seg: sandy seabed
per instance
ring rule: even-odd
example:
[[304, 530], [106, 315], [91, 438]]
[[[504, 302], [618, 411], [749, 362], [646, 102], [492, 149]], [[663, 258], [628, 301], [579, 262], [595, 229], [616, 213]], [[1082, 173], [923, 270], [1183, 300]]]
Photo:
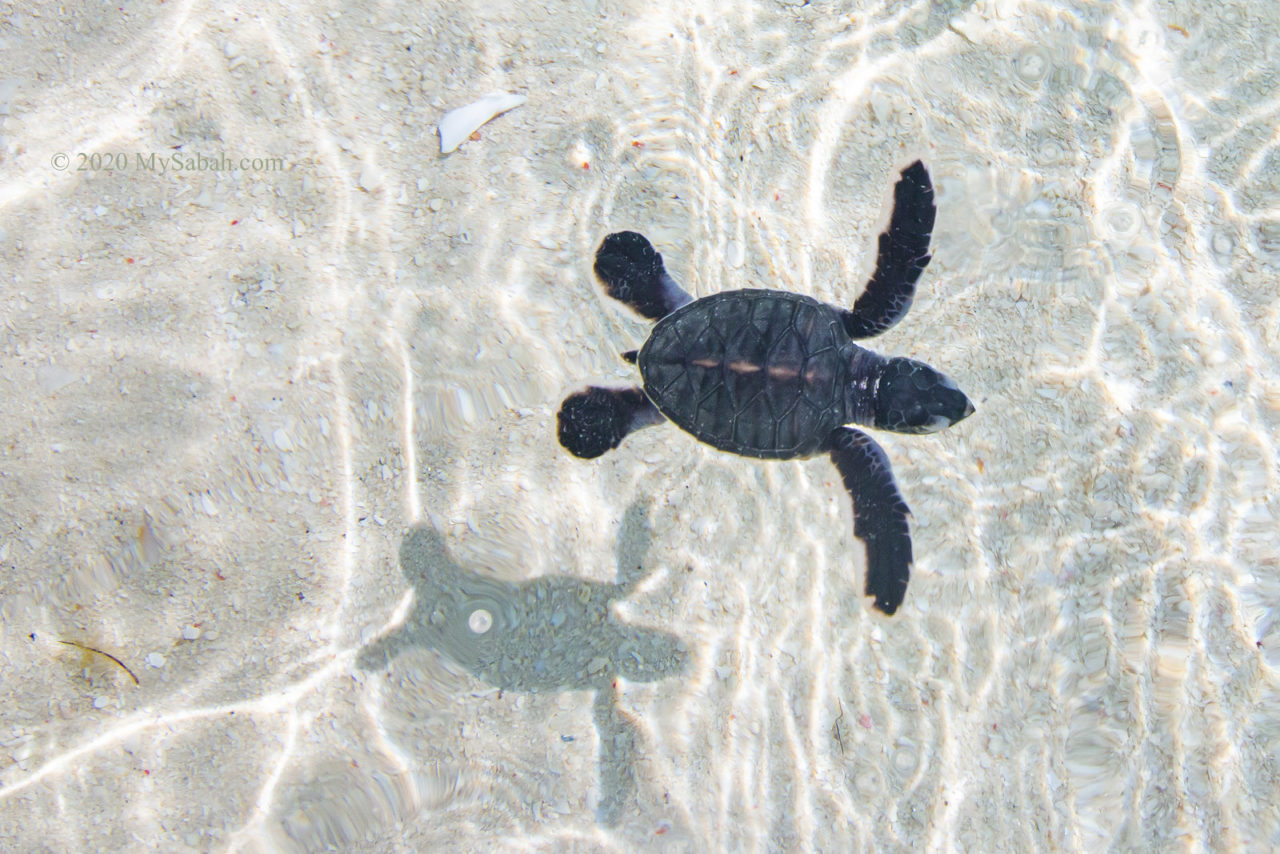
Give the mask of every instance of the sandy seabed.
[[[1280, 466], [1280, 14], [1273, 2], [825, 2], [223, 5], [176, 1], [114, 5], [7, 4], [0, 22], [0, 847], [7, 851], [1266, 851], [1280, 846]], [[573, 459], [554, 440], [558, 401], [586, 383], [634, 384], [618, 353], [640, 345], [648, 327], [600, 292], [589, 263], [602, 235], [625, 227], [646, 233], [691, 293], [771, 285], [848, 306], [867, 277], [896, 171], [918, 157], [928, 163], [939, 197], [933, 256], [909, 317], [870, 345], [927, 361], [959, 381], [979, 412], [950, 431], [919, 437], [880, 434], [912, 512], [916, 563], [905, 606], [891, 619], [869, 608], [847, 495], [828, 461], [765, 463], [720, 454], [668, 426], [644, 431], [596, 462]], [[445, 156], [434, 130], [442, 115], [496, 90], [529, 98]]]

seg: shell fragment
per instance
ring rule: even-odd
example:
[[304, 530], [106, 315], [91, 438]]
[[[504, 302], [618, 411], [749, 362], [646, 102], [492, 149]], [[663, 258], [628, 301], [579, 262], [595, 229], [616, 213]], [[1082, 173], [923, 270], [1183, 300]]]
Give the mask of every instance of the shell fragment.
[[452, 152], [476, 130], [495, 117], [526, 102], [527, 96], [503, 92], [494, 92], [469, 105], [449, 111], [441, 119], [438, 125], [442, 155]]

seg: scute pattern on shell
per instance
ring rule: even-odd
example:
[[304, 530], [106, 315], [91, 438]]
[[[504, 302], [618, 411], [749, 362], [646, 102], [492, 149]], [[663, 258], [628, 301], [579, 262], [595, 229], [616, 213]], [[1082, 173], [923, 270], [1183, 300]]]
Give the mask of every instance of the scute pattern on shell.
[[637, 358], [647, 393], [665, 416], [701, 440], [722, 450], [762, 458], [807, 456], [817, 451], [832, 429], [845, 421], [842, 388], [847, 381], [849, 355], [853, 347], [835, 310], [808, 297], [786, 292], [748, 289], [715, 294], [685, 306], [659, 322]]

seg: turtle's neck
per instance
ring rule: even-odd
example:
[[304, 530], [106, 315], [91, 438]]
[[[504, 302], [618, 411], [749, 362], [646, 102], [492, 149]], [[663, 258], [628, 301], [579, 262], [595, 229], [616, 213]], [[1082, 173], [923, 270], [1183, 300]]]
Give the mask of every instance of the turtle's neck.
[[847, 379], [844, 388], [844, 423], [855, 423], [868, 426], [874, 426], [876, 408], [875, 404], [880, 378], [887, 359], [878, 354], [850, 342]]

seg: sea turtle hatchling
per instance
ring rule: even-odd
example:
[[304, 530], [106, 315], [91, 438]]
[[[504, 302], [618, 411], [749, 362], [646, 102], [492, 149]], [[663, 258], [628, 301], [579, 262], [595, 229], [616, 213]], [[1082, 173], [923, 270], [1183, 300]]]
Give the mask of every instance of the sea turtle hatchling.
[[901, 433], [929, 433], [952, 425], [973, 413], [973, 405], [952, 380], [925, 364], [905, 357], [885, 358], [853, 343], [889, 329], [909, 311], [919, 277], [930, 260], [929, 243], [935, 217], [934, 192], [926, 167], [919, 160], [904, 169], [896, 185], [889, 228], [880, 235], [876, 270], [850, 311], [780, 290], [748, 289], [723, 292], [694, 300], [666, 272], [661, 257], [641, 234], [623, 231], [606, 236], [597, 253], [593, 269], [609, 294], [657, 322], [642, 348], [622, 355], [639, 368], [644, 388], [618, 389], [591, 387], [565, 398], [558, 415], [559, 442], [576, 457], [593, 458], [617, 446], [629, 432], [667, 419], [705, 443], [736, 454], [767, 459], [805, 458], [824, 452], [830, 455], [853, 501], [854, 535], [864, 542], [867, 559], [866, 593], [880, 611], [891, 616], [903, 602], [912, 558], [907, 506], [895, 483], [886, 454], [868, 435], [847, 425], [853, 423]]

